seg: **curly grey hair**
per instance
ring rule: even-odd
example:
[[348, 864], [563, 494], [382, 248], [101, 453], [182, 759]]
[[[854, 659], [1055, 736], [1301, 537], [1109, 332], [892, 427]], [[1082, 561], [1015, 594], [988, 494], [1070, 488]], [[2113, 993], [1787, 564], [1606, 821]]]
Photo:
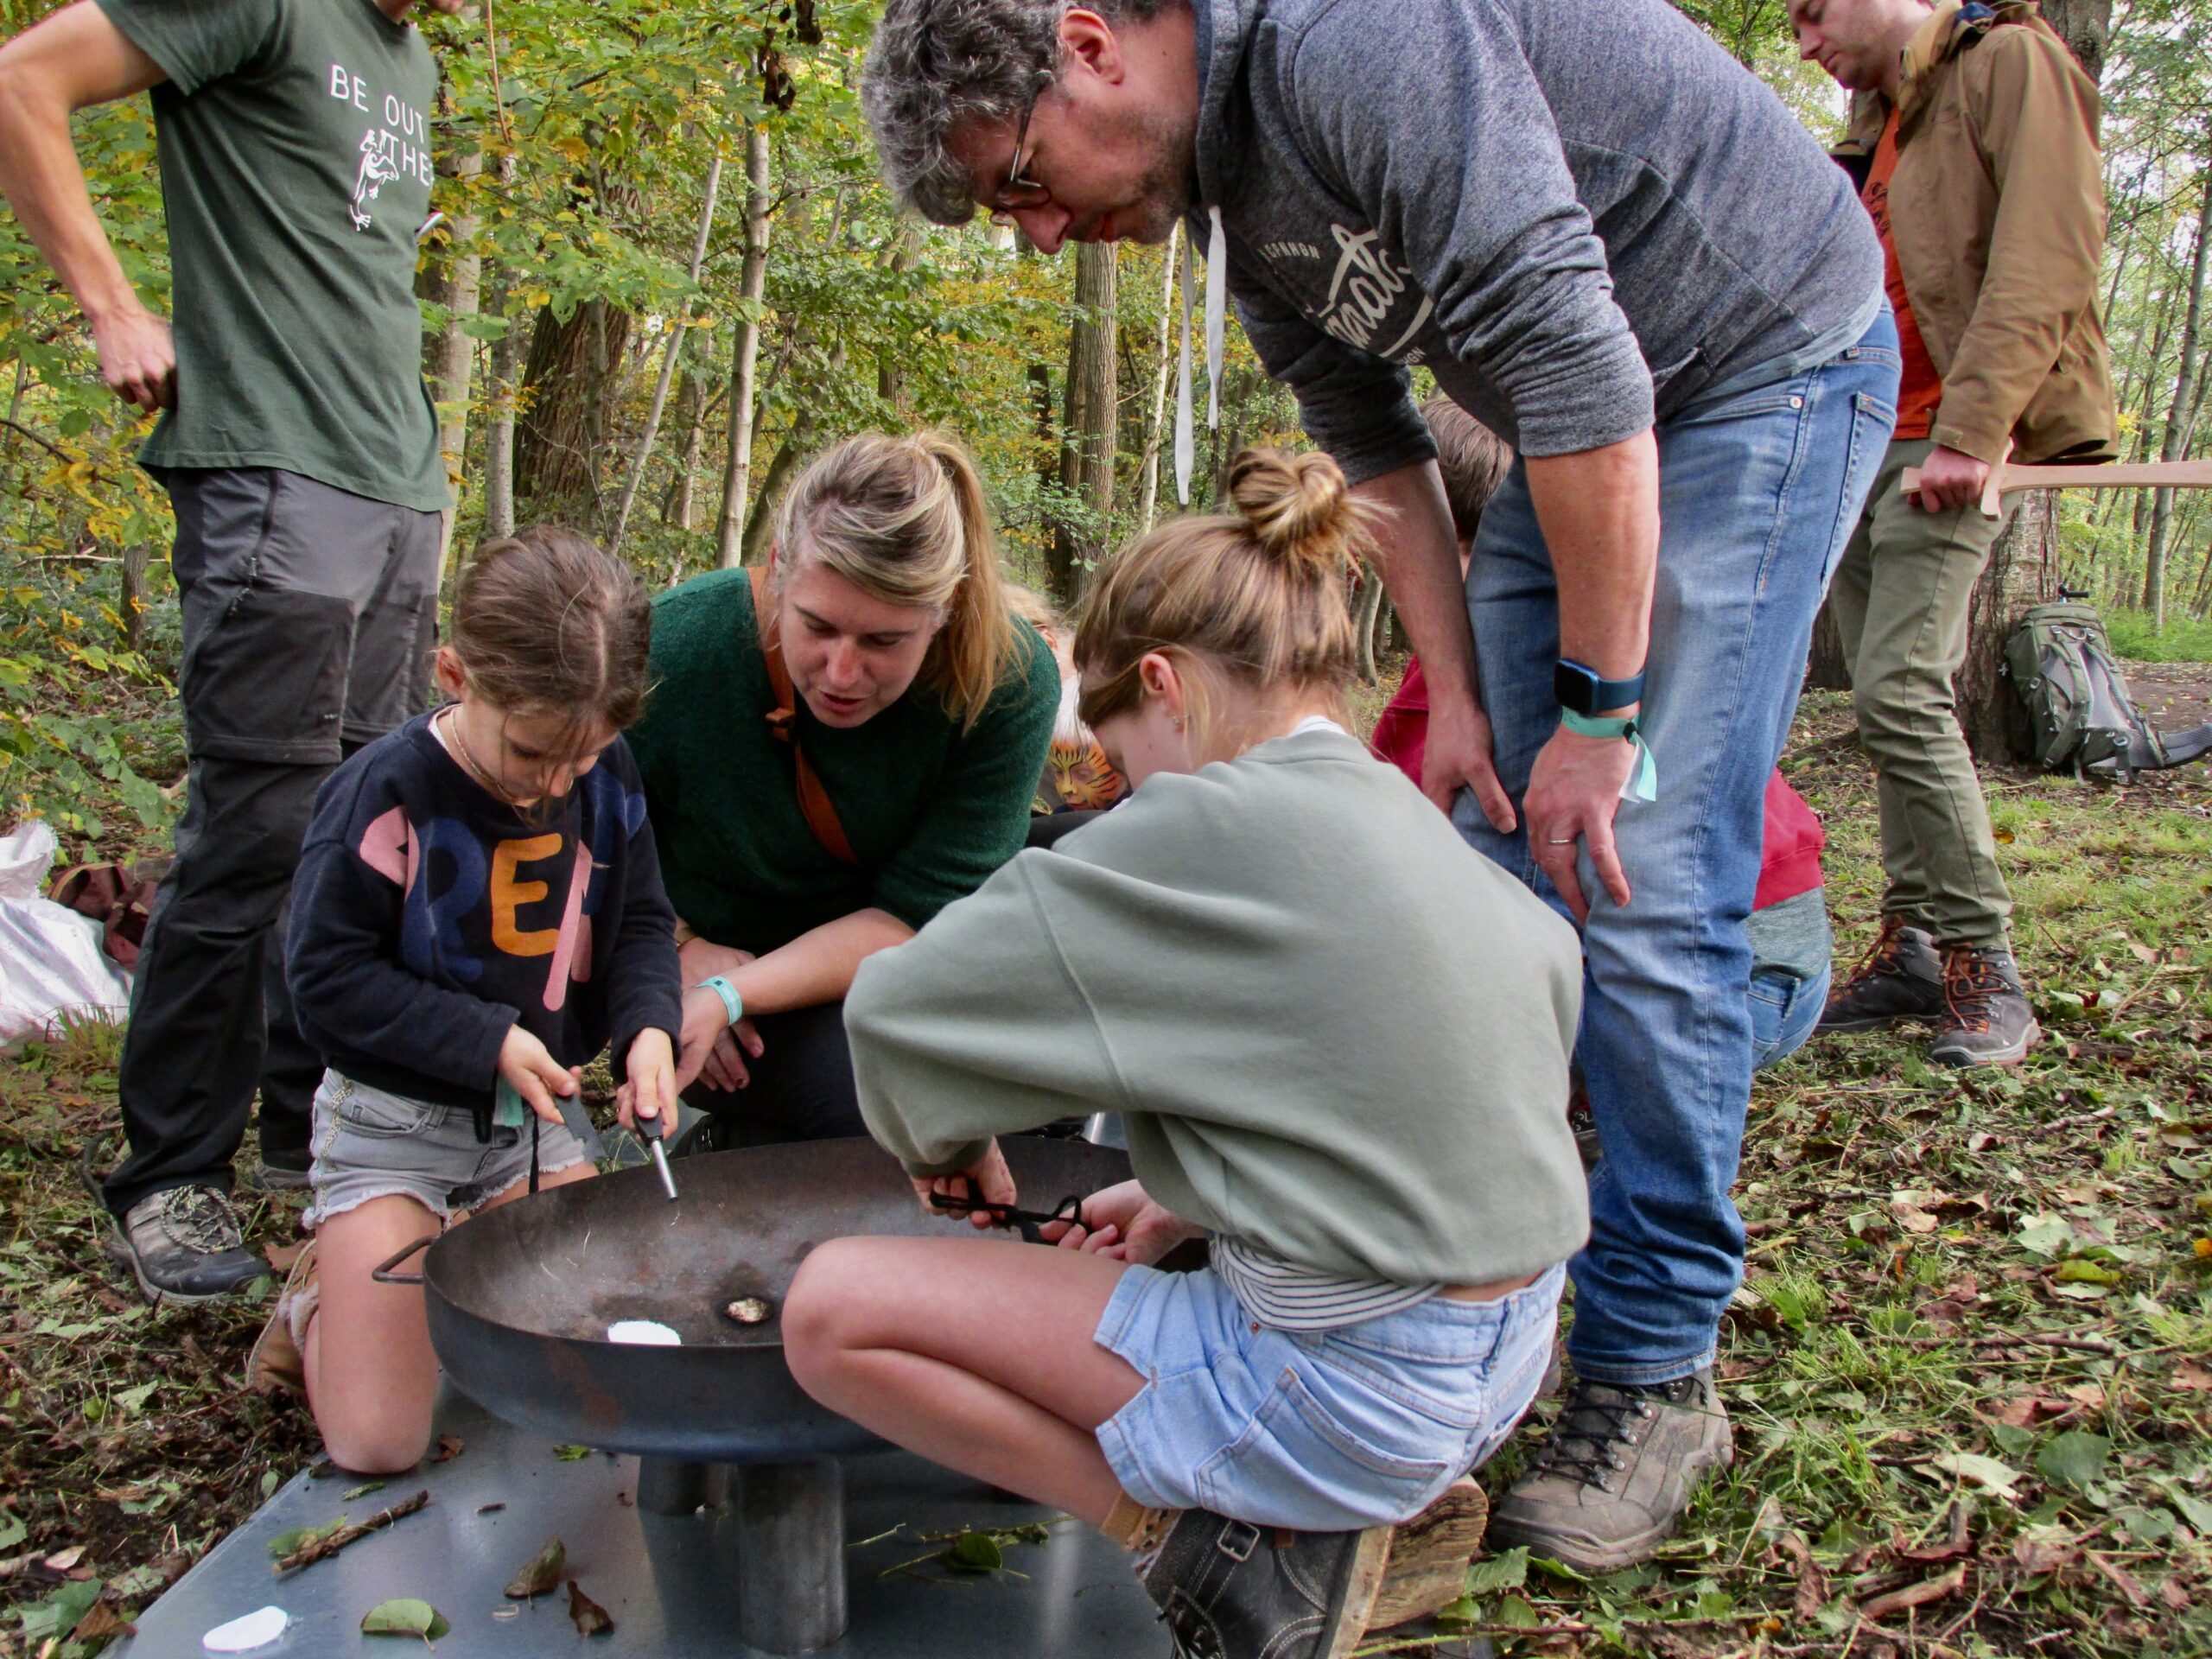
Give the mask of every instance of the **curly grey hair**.
[[[954, 130], [969, 122], [999, 122], [1016, 116], [1052, 84], [1059, 69], [1058, 25], [1074, 0], [890, 0], [873, 36], [863, 73], [861, 102], [876, 141], [880, 166], [895, 198], [938, 223], [954, 226], [970, 220], [977, 206], [969, 170], [947, 148]], [[1145, 21], [1185, 0], [1091, 0], [1089, 9], [1111, 24]]]

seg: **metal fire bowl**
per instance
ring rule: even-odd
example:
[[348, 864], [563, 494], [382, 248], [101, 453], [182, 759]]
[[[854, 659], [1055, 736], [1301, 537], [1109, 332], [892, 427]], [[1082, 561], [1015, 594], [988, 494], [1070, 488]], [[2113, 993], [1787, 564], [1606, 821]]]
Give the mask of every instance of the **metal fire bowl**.
[[[649, 1166], [552, 1189], [493, 1210], [440, 1236], [422, 1259], [429, 1331], [440, 1362], [454, 1383], [497, 1416], [551, 1438], [618, 1452], [719, 1464], [790, 1464], [887, 1449], [881, 1440], [809, 1399], [791, 1377], [781, 1344], [779, 1310], [798, 1265], [819, 1242], [849, 1235], [972, 1237], [969, 1224], [925, 1214], [899, 1164], [870, 1141], [854, 1139], [752, 1147], [685, 1158], [675, 1166], [681, 1198], [668, 1202]], [[1027, 1207], [1046, 1208], [1070, 1193], [1086, 1194], [1128, 1177], [1126, 1154], [1080, 1141], [1015, 1136], [1001, 1141]], [[655, 1319], [681, 1334], [679, 1348], [608, 1343], [607, 1327], [621, 1319]], [[745, 1297], [763, 1297], [774, 1311], [763, 1324], [740, 1325], [722, 1310]]]

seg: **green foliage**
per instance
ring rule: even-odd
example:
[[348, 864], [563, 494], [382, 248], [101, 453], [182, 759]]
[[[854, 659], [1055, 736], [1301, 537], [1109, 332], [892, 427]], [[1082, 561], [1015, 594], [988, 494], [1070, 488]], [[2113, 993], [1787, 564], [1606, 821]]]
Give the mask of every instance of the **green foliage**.
[[2212, 662], [2212, 619], [2198, 618], [2170, 619], [2164, 632], [2157, 630], [2147, 613], [2122, 610], [2107, 613], [2105, 620], [2115, 650], [2125, 658], [2150, 662]]

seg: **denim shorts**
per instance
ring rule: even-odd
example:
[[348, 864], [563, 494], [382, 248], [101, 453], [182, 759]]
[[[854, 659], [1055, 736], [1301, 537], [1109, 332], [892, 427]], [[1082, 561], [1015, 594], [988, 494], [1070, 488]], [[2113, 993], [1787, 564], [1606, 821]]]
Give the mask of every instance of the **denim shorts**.
[[1153, 1508], [1203, 1508], [1260, 1527], [1337, 1531], [1402, 1522], [1414, 1516], [1500, 1446], [1535, 1398], [1552, 1351], [1565, 1268], [1557, 1266], [1525, 1287], [1484, 1304], [1433, 1298], [1411, 1308], [1325, 1332], [1286, 1332], [1256, 1322], [1211, 1269], [1177, 1274], [1135, 1266], [1123, 1275], [1095, 1332], [1095, 1341], [1127, 1361], [1147, 1379], [1144, 1388], [1096, 1432], [1109, 1464], [1132, 1499]]
[[[474, 1115], [468, 1109], [416, 1101], [326, 1071], [312, 1105], [310, 1204], [302, 1219], [308, 1228], [377, 1198], [397, 1194], [412, 1198], [443, 1221], [457, 1211], [471, 1210], [530, 1176], [533, 1146], [529, 1128], [493, 1128], [489, 1143], [476, 1139]], [[565, 1127], [541, 1123], [535, 1153], [540, 1174], [556, 1173], [584, 1160], [585, 1150]]]

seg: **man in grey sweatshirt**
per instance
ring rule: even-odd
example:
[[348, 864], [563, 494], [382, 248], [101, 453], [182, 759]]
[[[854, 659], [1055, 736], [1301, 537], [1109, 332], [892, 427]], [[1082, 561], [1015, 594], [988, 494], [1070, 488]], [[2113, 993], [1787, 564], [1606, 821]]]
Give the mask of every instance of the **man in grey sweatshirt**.
[[[1307, 430], [1392, 517], [1382, 538], [1389, 588], [1430, 677], [1432, 710], [1423, 786], [1472, 842], [1582, 923], [1588, 976], [1579, 1050], [1605, 1154], [1592, 1188], [1592, 1239], [1575, 1263], [1574, 1389], [1535, 1467], [1495, 1511], [1493, 1535], [1594, 1571], [1638, 1560], [1675, 1529], [1700, 1477], [1728, 1460], [1731, 1438], [1710, 1378], [1720, 1315], [1742, 1273], [1742, 1230], [1731, 1200], [1750, 1085], [1747, 918], [1758, 873], [1762, 791], [1789, 724], [1815, 610], [1888, 435], [1898, 371], [1877, 245], [1846, 181], [1779, 101], [1661, 0], [890, 0], [872, 49], [864, 97], [893, 189], [938, 223], [964, 223], [979, 204], [1013, 219], [1047, 253], [1070, 240], [1166, 240], [1179, 222], [1206, 257], [1206, 361], [1217, 384], [1224, 294], [1270, 372], [1294, 388]], [[1490, 509], [1464, 594], [1445, 497], [1409, 382], [1415, 365], [1522, 454]]]

